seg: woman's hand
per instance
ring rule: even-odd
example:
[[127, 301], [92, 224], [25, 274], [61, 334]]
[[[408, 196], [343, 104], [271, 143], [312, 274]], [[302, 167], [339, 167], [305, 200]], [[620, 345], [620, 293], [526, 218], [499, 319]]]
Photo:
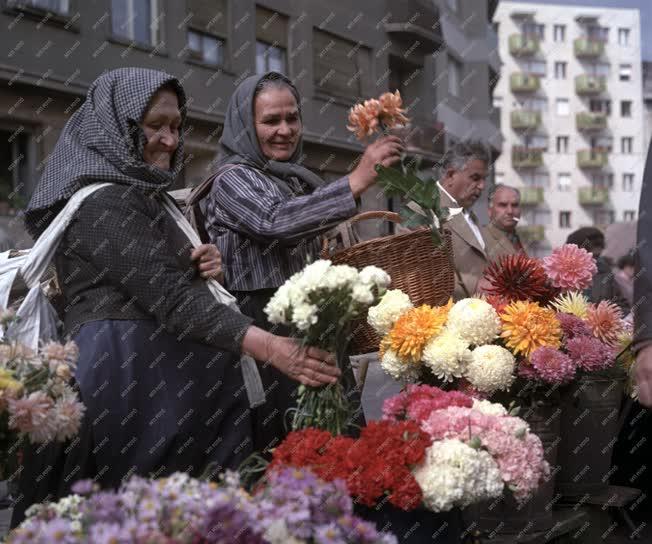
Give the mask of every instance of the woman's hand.
[[342, 372], [336, 367], [335, 355], [313, 347], [302, 347], [295, 339], [277, 336], [252, 326], [246, 332], [242, 343], [243, 351], [258, 360], [268, 362], [284, 374], [304, 385], [315, 387], [335, 383]]
[[365, 150], [358, 165], [349, 175], [349, 181], [352, 193], [356, 198], [375, 182], [377, 175], [374, 167], [378, 164], [388, 167], [399, 161], [404, 148], [402, 140], [396, 136], [388, 135], [379, 138], [368, 146]]
[[221, 283], [223, 279], [223, 273], [221, 263], [221, 256], [219, 251], [215, 245], [211, 244], [202, 244], [194, 249], [191, 254], [191, 258], [195, 263], [202, 278], [207, 279], [211, 278], [215, 279]]

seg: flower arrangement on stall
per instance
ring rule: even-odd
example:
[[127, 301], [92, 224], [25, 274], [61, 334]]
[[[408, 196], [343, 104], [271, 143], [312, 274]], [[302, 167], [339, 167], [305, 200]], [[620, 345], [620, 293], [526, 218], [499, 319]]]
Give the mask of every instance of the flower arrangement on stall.
[[0, 311], [0, 466], [1, 478], [6, 478], [13, 457], [17, 452], [21, 437], [26, 437], [32, 443], [44, 444], [53, 441], [62, 442], [76, 435], [79, 429], [84, 411], [84, 407], [77, 394], [68, 383], [74, 371], [78, 357], [78, 348], [72, 341], [63, 344], [52, 341], [42, 344], [38, 350], [32, 350], [17, 341], [12, 340], [8, 331], [17, 318], [11, 310]]
[[[359, 271], [353, 267], [345, 265], [333, 265], [329, 260], [318, 260], [291, 277], [277, 290], [265, 309], [270, 323], [288, 325], [304, 344], [320, 348], [337, 354], [338, 364], [343, 371], [347, 369], [348, 361], [346, 350], [352, 321], [361, 316], [383, 295], [391, 280], [388, 274], [376, 267], [368, 266]], [[297, 407], [293, 412], [292, 430], [310, 427], [322, 428], [337, 434], [343, 433], [351, 422], [351, 417], [354, 410], [348, 402], [341, 381], [336, 384], [318, 388], [300, 386]]]
[[528, 425], [519, 418], [510, 416], [501, 405], [475, 399], [458, 391], [447, 392], [435, 387], [410, 385], [403, 393], [384, 401], [384, 420], [372, 422], [362, 430], [360, 438], [336, 437], [325, 431], [308, 428], [291, 434], [274, 452], [268, 472], [284, 466], [309, 468], [326, 481], [342, 479], [349, 493], [361, 504], [373, 506], [386, 501], [403, 510], [412, 510], [422, 506], [434, 512], [442, 512], [500, 496], [507, 484], [518, 501], [526, 501], [549, 474], [549, 468], [543, 457], [541, 441], [529, 431]]
[[[401, 161], [400, 169], [376, 164], [377, 182], [387, 197], [399, 197], [404, 204], [399, 211], [402, 218], [402, 224], [407, 227], [429, 227], [435, 245], [440, 245], [442, 238], [442, 226], [450, 217], [450, 209], [440, 207], [439, 193], [434, 177], [423, 180], [418, 175], [418, 160]], [[350, 108], [347, 127], [359, 140], [363, 141], [378, 133], [384, 134], [389, 129], [409, 125], [410, 119], [406, 117], [400, 93], [396, 91], [395, 93], [385, 92], [378, 99], [372, 98]]]
[[240, 488], [237, 475], [228, 473], [220, 485], [191, 478], [186, 473], [176, 473], [167, 478], [150, 480], [135, 476], [124, 483], [118, 491], [100, 491], [91, 481], [80, 481], [73, 486], [74, 494], [59, 501], [31, 507], [26, 520], [10, 534], [7, 542], [11, 544], [49, 544], [53, 542], [80, 544], [103, 542], [129, 542], [183, 544], [203, 544], [229, 542], [235, 544], [270, 544], [338, 542], [356, 544], [393, 544], [397, 540], [391, 535], [377, 531], [373, 525], [353, 515], [353, 506], [342, 481], [324, 482], [308, 470], [284, 468], [269, 472], [266, 483], [252, 495]]

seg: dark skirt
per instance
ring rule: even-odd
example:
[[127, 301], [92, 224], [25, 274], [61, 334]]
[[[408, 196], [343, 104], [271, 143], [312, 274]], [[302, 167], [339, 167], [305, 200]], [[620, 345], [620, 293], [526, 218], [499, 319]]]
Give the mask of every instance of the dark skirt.
[[[289, 410], [296, 407], [298, 382], [290, 378], [271, 365], [258, 360], [258, 365], [267, 399], [264, 404], [252, 410], [252, 414], [254, 433], [254, 450], [264, 452], [278, 445], [291, 430], [291, 414]], [[254, 320], [254, 325], [280, 336], [290, 336], [290, 329], [284, 326], [270, 324], [264, 311], [265, 307], [277, 289], [262, 289], [253, 291], [236, 291], [231, 293], [237, 298], [241, 312]], [[353, 420], [355, 428], [361, 427], [365, 424], [361, 402], [361, 393], [355, 386], [352, 370], [348, 367], [342, 378], [347, 391], [347, 397], [356, 410]], [[352, 435], [358, 434], [353, 430]]]
[[236, 468], [252, 451], [251, 416], [241, 374], [234, 355], [188, 340], [179, 340], [152, 321], [103, 320], [84, 324], [74, 338], [80, 350], [76, 379], [86, 410], [80, 434], [71, 443], [52, 445], [39, 449], [27, 448], [20, 483], [20, 499], [15, 509], [13, 524], [19, 522], [26, 507], [47, 498], [69, 495], [72, 484], [79, 479], [93, 478], [103, 487], [117, 488], [124, 478], [133, 474], [161, 477], [181, 470], [198, 477], [210, 466], [210, 472]]

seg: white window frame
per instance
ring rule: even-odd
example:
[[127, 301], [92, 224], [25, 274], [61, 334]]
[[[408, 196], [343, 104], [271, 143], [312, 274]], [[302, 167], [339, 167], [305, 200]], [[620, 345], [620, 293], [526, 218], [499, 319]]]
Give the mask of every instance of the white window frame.
[[[189, 37], [190, 33], [197, 35], [202, 43], [201, 48], [199, 52], [202, 53], [202, 58], [198, 59], [191, 57], [193, 59], [211, 66], [223, 66], [225, 62], [225, 40], [218, 36], [198, 30], [191, 27], [187, 29], [187, 46], [190, 50], [189, 41]], [[203, 58], [204, 46], [202, 41], [206, 39], [211, 39], [218, 42], [218, 58], [217, 63]], [[196, 51], [193, 48], [192, 51]]]
[[634, 173], [623, 173], [622, 178], [622, 188], [623, 192], [634, 192]]
[[572, 182], [571, 173], [558, 173], [557, 180], [557, 187], [558, 191], [563, 192], [568, 192], [571, 190]]
[[566, 25], [556, 24], [553, 27], [553, 41], [556, 43], [564, 43], [566, 35]]
[[[159, 24], [159, 0], [143, 0], [149, 2], [150, 6], [149, 38], [149, 42], [145, 45], [155, 46], [159, 44], [161, 40]], [[127, 21], [128, 25], [126, 35], [118, 35], [118, 37], [127, 39], [133, 42], [135, 41], [135, 3], [141, 0], [125, 0], [127, 5]]]
[[561, 135], [556, 137], [556, 152], [561, 154], [564, 153], [568, 153], [569, 145], [569, 136], [565, 135]]
[[565, 80], [567, 72], [567, 62], [563, 61], [554, 61], [554, 75], [555, 79], [561, 80]]
[[[561, 210], [560, 209], [558, 218], [559, 220], [559, 228], [565, 229], [569, 229], [573, 227], [571, 227], [572, 214], [570, 210]], [[562, 224], [562, 216], [567, 217], [568, 221], [564, 221]]]
[[624, 154], [632, 154], [633, 152], [633, 137], [622, 137], [621, 140], [621, 153]]
[[[570, 103], [569, 99], [565, 98], [556, 98], [556, 107], [555, 109], [556, 115], [566, 117], [570, 115]], [[565, 105], [564, 109], [565, 113], [560, 113], [560, 107], [561, 105]]]
[[621, 46], [629, 46], [630, 44], [630, 40], [631, 32], [629, 28], [618, 28], [618, 44]]
[[[271, 44], [261, 40], [256, 40], [256, 73], [260, 74], [265, 73], [271, 70], [278, 71], [286, 75], [288, 70], [287, 63], [287, 52], [286, 48]], [[269, 52], [273, 50], [278, 51], [282, 53], [283, 70], [274, 69], [269, 66]], [[265, 66], [262, 72], [259, 69], [258, 63], [259, 55], [259, 47], [263, 47], [266, 49], [261, 53], [265, 60]]]
[[619, 81], [632, 81], [633, 69], [632, 64], [619, 64]]
[[634, 210], [624, 210], [623, 215], [623, 221], [627, 222], [631, 222], [635, 221], [636, 215], [636, 211]]

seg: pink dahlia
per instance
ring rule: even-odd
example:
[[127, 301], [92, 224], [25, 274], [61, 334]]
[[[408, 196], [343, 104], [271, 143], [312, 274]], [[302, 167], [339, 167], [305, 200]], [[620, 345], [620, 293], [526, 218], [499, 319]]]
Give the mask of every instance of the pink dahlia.
[[44, 443], [53, 439], [56, 434], [56, 424], [53, 415], [53, 408], [54, 404], [51, 398], [43, 392], [40, 391], [32, 393], [28, 396], [17, 399], [8, 399], [9, 417], [9, 427], [28, 434], [32, 443]]
[[591, 336], [592, 332], [588, 324], [580, 318], [574, 315], [560, 312], [556, 314], [561, 326], [563, 334], [566, 338], [573, 338], [579, 336]]
[[550, 256], [543, 258], [543, 267], [552, 285], [563, 290], [576, 290], [580, 291], [590, 286], [593, 275], [597, 273], [597, 266], [594, 258], [590, 253], [574, 244], [565, 244], [559, 248], [555, 249]]
[[623, 333], [622, 312], [618, 306], [608, 301], [602, 301], [596, 305], [590, 305], [587, 311], [587, 322], [592, 331], [593, 335], [605, 343], [613, 346], [617, 344], [621, 333]]
[[606, 369], [613, 363], [613, 349], [595, 337], [588, 336], [576, 337], [568, 340], [566, 344], [566, 349], [570, 357], [578, 367], [586, 371], [594, 371]]
[[85, 409], [84, 405], [78, 400], [74, 392], [70, 392], [64, 394], [55, 404], [53, 412], [55, 423], [57, 430], [57, 440], [62, 441], [69, 439], [76, 435], [79, 430]]
[[572, 360], [569, 356], [554, 348], [544, 346], [537, 349], [531, 355], [530, 360], [532, 367], [542, 381], [552, 384], [564, 383], [570, 381], [575, 375], [576, 371], [576, 367]]
[[410, 419], [419, 422], [427, 418], [432, 412], [453, 406], [464, 407], [472, 407], [473, 403], [472, 399], [466, 395], [457, 391], [445, 391], [433, 386], [423, 385], [409, 385], [406, 390], [384, 401], [383, 408], [383, 419], [398, 420]]

